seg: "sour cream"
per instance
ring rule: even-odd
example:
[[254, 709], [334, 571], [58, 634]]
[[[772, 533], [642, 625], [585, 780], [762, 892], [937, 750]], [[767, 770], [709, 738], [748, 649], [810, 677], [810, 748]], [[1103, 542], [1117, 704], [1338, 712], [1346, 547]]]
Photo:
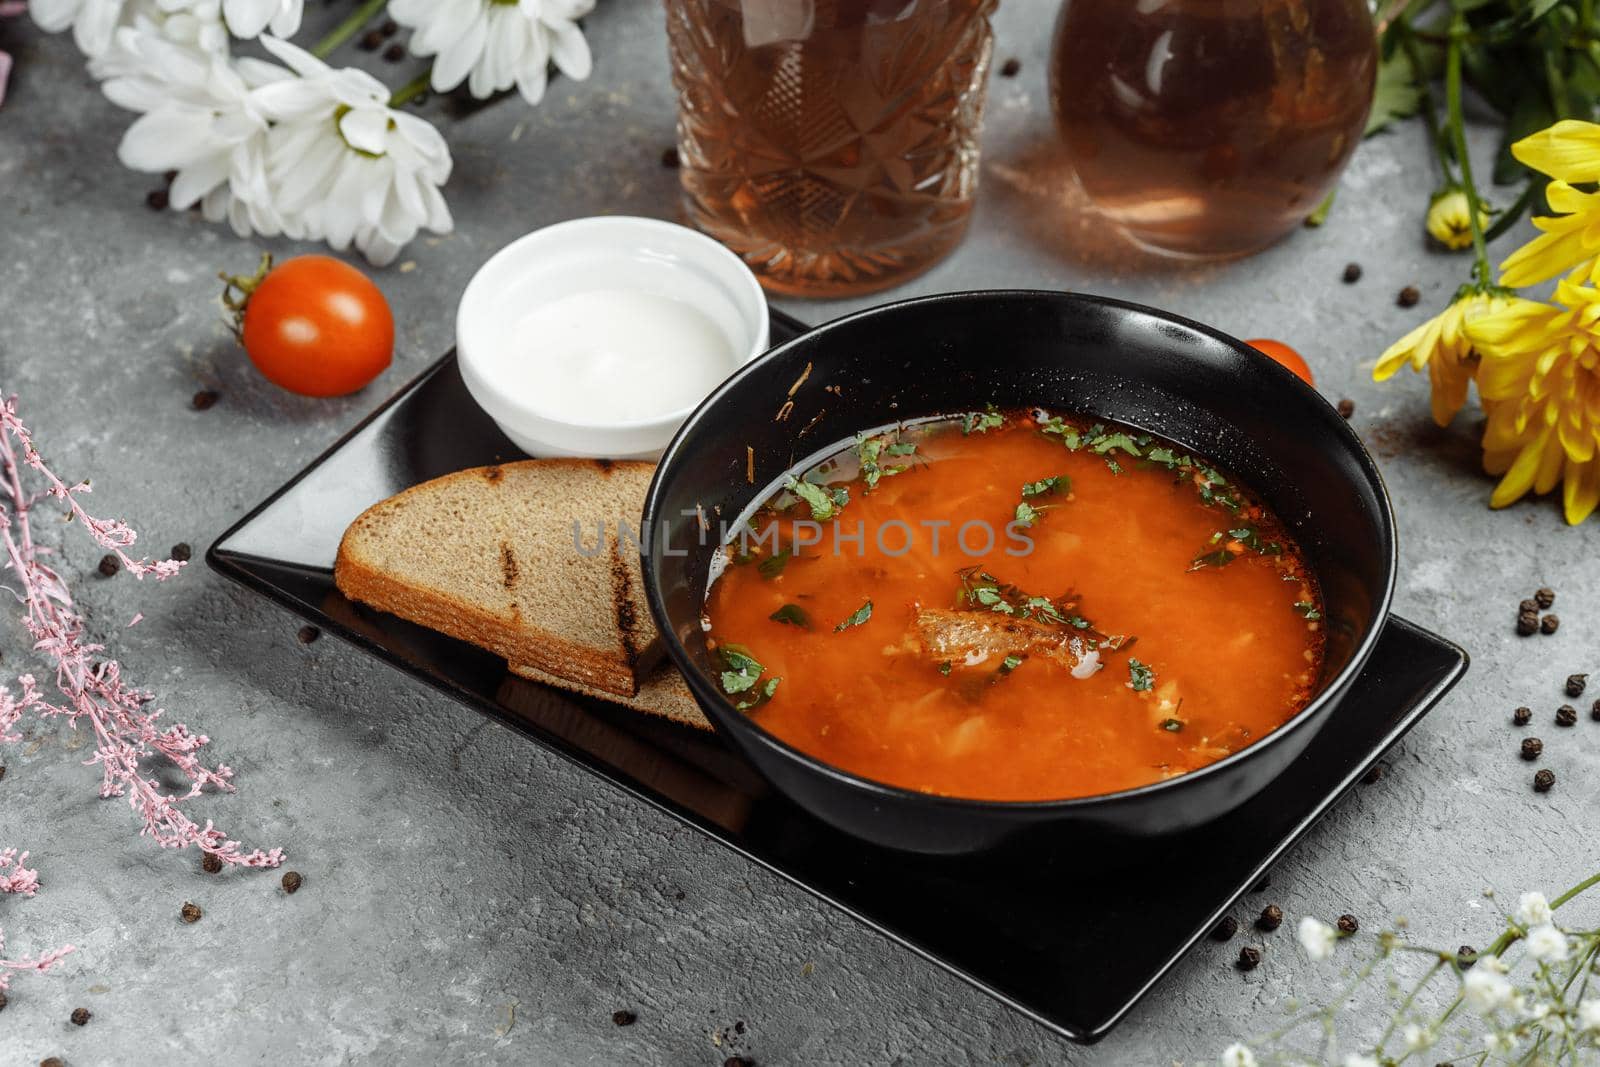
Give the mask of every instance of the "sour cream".
[[513, 323], [500, 359], [505, 385], [542, 410], [560, 413], [569, 422], [592, 425], [637, 422], [694, 406], [735, 369], [738, 355], [732, 340], [709, 315], [685, 301], [634, 289], [598, 289], [575, 293], [533, 308]]

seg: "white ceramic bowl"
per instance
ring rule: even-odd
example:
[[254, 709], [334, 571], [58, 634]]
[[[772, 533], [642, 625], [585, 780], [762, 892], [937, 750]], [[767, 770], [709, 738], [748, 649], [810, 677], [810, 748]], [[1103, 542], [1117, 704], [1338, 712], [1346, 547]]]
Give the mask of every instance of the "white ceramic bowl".
[[530, 340], [517, 334], [518, 323], [531, 311], [554, 300], [597, 290], [633, 290], [681, 301], [705, 314], [727, 338], [735, 357], [730, 373], [768, 348], [769, 326], [767, 302], [754, 275], [738, 257], [708, 236], [672, 223], [639, 217], [599, 216], [555, 224], [517, 239], [490, 258], [471, 279], [460, 301], [457, 318], [457, 351], [461, 373], [470, 394], [511, 440], [530, 455], [655, 458], [696, 404], [639, 419], [619, 421], [583, 420], [574, 413], [548, 409], [508, 372], [505, 354], [513, 348], [526, 353]]

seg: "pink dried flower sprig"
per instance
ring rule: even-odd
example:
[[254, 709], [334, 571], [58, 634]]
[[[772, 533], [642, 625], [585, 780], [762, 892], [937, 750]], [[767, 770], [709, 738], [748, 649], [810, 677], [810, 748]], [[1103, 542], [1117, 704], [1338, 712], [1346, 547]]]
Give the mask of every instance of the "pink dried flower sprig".
[[[46, 498], [65, 503], [68, 519], [87, 530], [96, 543], [114, 553], [126, 571], [141, 579], [150, 574], [159, 580], [175, 576], [184, 564], [171, 560], [134, 559], [127, 551], [137, 542], [137, 533], [122, 521], [97, 519], [82, 508], [77, 498], [92, 491], [88, 481], [68, 485], [44, 464], [30, 434], [16, 414], [15, 397], [0, 402], [0, 554], [21, 587], [10, 590], [25, 610], [23, 621], [40, 653], [53, 665], [60, 704], [45, 699], [33, 675], [18, 676], [20, 695], [0, 686], [0, 741], [16, 741], [15, 726], [29, 710], [44, 718], [65, 717], [73, 728], [86, 721], [95, 735], [96, 751], [86, 763], [102, 767], [101, 797], [125, 797], [142, 822], [140, 833], [164, 848], [198, 847], [227, 864], [246, 867], [275, 867], [283, 861], [281, 848], [246, 850], [209, 821], [199, 826], [179, 806], [210, 787], [233, 793], [232, 770], [225, 764], [207, 767], [198, 756], [210, 739], [181, 724], [159, 729], [160, 709], [146, 710], [154, 694], [125, 683], [117, 660], [98, 657], [106, 648], [85, 638], [85, 625], [64, 579], [39, 558], [48, 551], [34, 542], [31, 510]], [[140, 770], [144, 760], [162, 756], [189, 780], [186, 793], [165, 793], [159, 781]], [[64, 953], [11, 964], [0, 961], [0, 968], [43, 970]], [[24, 465], [38, 474], [45, 484], [40, 492], [29, 494], [21, 483]]]
[[[19, 853], [13, 848], [0, 849], [0, 894], [19, 895], [25, 898], [35, 896], [39, 883], [37, 872], [25, 866], [29, 853]], [[4, 932], [0, 929], [0, 993], [7, 991], [14, 974], [21, 972], [43, 973], [75, 949], [73, 945], [67, 945], [38, 957], [9, 960], [4, 958], [5, 944]]]

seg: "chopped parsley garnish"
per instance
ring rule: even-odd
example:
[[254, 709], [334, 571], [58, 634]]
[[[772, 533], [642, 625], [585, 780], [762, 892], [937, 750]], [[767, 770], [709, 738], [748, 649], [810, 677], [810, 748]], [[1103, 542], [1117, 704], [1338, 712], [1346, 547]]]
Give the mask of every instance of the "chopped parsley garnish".
[[880, 461], [885, 457], [905, 457], [913, 455], [917, 449], [914, 443], [900, 441], [889, 436], [869, 437], [862, 436], [857, 442], [856, 451], [859, 462], [860, 474], [868, 489], [875, 488], [882, 477], [900, 474], [909, 469], [910, 465], [887, 465]]
[[[1193, 571], [1208, 567], [1222, 567], [1229, 564], [1246, 550], [1262, 555], [1279, 557], [1284, 551], [1282, 544], [1276, 541], [1264, 540], [1254, 526], [1241, 526], [1213, 534], [1209, 542], [1209, 546], [1220, 546], [1210, 550], [1203, 551], [1194, 558], [1189, 569]], [[1234, 551], [1233, 545], [1240, 546], [1238, 551]]]
[[1151, 667], [1134, 658], [1129, 657], [1129, 671], [1130, 679], [1127, 686], [1137, 692], [1149, 691], [1154, 687], [1155, 673]]
[[942, 662], [938, 665], [938, 669], [942, 676], [949, 676], [952, 670], [952, 665], [951, 661], [947, 660]]
[[1294, 603], [1293, 608], [1304, 618], [1311, 621], [1319, 620], [1322, 616], [1313, 602], [1307, 601], [1303, 601]]
[[[1123, 432], [1114, 432], [1097, 437], [1089, 447], [1092, 452], [1103, 456], [1114, 450], [1120, 450], [1136, 458], [1143, 458], [1143, 453], [1135, 437]], [[1141, 434], [1142, 439], [1148, 443], [1149, 438]]]
[[1017, 505], [1014, 515], [1014, 523], [1024, 526], [1031, 526], [1038, 520], [1040, 512], [1024, 500]]
[[1026, 620], [1055, 625], [1072, 625], [1079, 629], [1090, 629], [1088, 621], [1069, 613], [1077, 606], [1078, 600], [1072, 593], [1056, 599], [1027, 594], [1016, 586], [1005, 583], [978, 567], [971, 567], [958, 572], [963, 587], [957, 597], [963, 603], [976, 605], [998, 613]]
[[1002, 677], [1009, 674], [1022, 664], [1023, 660], [1022, 656], [1015, 654], [1008, 654], [1001, 663], [997, 673]]
[[1118, 475], [1122, 474], [1124, 469], [1114, 459], [1107, 457], [1106, 462], [1107, 467], [1113, 474]]
[[718, 648], [725, 668], [721, 673], [721, 681], [724, 692], [731, 696], [743, 693], [752, 693], [751, 698], [736, 704], [737, 709], [747, 710], [763, 704], [773, 696], [781, 679], [771, 678], [757, 686], [765, 669], [743, 646], [728, 644]]
[[810, 629], [809, 617], [801, 607], [792, 603], [786, 603], [769, 616], [770, 620], [796, 626], [802, 629]]
[[1184, 728], [1184, 724], [1182, 720], [1175, 718], [1166, 718], [1159, 724], [1161, 729], [1168, 732], [1179, 732]]
[[835, 632], [840, 632], [849, 628], [861, 625], [870, 619], [873, 608], [873, 602], [869, 599], [858, 609], [835, 627]]
[[758, 565], [758, 573], [765, 579], [771, 580], [779, 576], [794, 553], [788, 550], [778, 550]]
[[809, 505], [812, 519], [818, 521], [826, 521], [834, 517], [849, 501], [848, 489], [841, 487], [831, 488], [817, 485], [811, 482], [797, 479], [791, 475], [786, 480], [784, 488]]
[[722, 645], [719, 650], [726, 669], [721, 674], [721, 681], [724, 692], [731, 695], [745, 692], [753, 688], [766, 668], [740, 645]]
[[1059, 475], [1024, 484], [1021, 489], [1022, 497], [1027, 498], [1049, 494], [1055, 495], [1068, 493], [1072, 490], [1070, 478], [1064, 475]]
[[962, 420], [962, 430], [964, 435], [987, 432], [988, 430], [1000, 428], [1004, 422], [1003, 417], [992, 405], [988, 405], [984, 412], [971, 412], [965, 415]]

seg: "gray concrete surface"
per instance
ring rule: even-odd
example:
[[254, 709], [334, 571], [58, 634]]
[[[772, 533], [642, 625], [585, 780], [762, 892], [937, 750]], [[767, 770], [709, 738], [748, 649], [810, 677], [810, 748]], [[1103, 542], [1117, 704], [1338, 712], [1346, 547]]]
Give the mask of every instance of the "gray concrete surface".
[[[165, 586], [95, 576], [98, 550], [46, 527], [98, 628], [113, 638], [129, 673], [157, 689], [173, 717], [214, 735], [215, 755], [238, 768], [239, 796], [205, 801], [202, 810], [247, 842], [283, 845], [306, 888], [285, 898], [272, 874], [201, 875], [195, 855], [160, 852], [138, 838], [127, 808], [97, 800], [83, 738], [49, 725], [0, 755], [0, 843], [30, 848], [46, 886], [34, 901], [0, 900], [0, 918], [17, 953], [72, 940], [81, 950], [55, 975], [19, 980], [0, 1020], [0, 1062], [317, 1064], [388, 1063], [713, 1064], [738, 1051], [762, 1063], [1195, 1063], [1214, 1056], [1236, 1034], [1270, 1029], [1284, 997], [1313, 995], [1321, 984], [1285, 930], [1264, 939], [1266, 964], [1246, 976], [1229, 965], [1239, 946], [1201, 945], [1102, 1046], [1076, 1049], [809, 897], [533, 746], [331, 640], [299, 646], [292, 617], [197, 566]], [[1356, 913], [1372, 928], [1402, 913], [1423, 941], [1483, 941], [1495, 926], [1480, 889], [1561, 888], [1596, 866], [1592, 832], [1600, 793], [1600, 727], [1543, 728], [1558, 788], [1535, 797], [1506, 718], [1517, 703], [1549, 716], [1566, 673], [1598, 668], [1594, 529], [1568, 530], [1550, 500], [1490, 514], [1470, 416], [1449, 432], [1432, 428], [1421, 379], [1373, 386], [1368, 371], [1384, 345], [1449, 297], [1466, 262], [1428, 250], [1418, 222], [1432, 183], [1419, 130], [1408, 128], [1362, 145], [1328, 224], [1231, 266], [1179, 270], [1108, 248], [1072, 207], [1051, 152], [1043, 60], [1052, 5], [1026, 0], [1000, 12], [998, 55], [1021, 57], [1021, 76], [992, 83], [980, 209], [967, 245], [904, 292], [1012, 285], [1074, 288], [1148, 301], [1242, 335], [1287, 338], [1308, 354], [1329, 397], [1350, 397], [1398, 504], [1404, 565], [1397, 610], [1467, 646], [1476, 661], [1467, 682], [1406, 741], [1382, 782], [1359, 790], [1283, 864], [1270, 894], [1290, 915]], [[453, 237], [418, 242], [379, 278], [399, 315], [397, 366], [366, 394], [332, 403], [288, 397], [252, 374], [217, 319], [215, 271], [250, 267], [263, 245], [143, 204], [156, 179], [121, 169], [113, 151], [129, 117], [99, 98], [71, 44], [15, 22], [0, 29], [20, 60], [11, 99], [0, 113], [0, 376], [63, 474], [94, 476], [96, 509], [131, 519], [158, 549], [185, 539], [198, 549], [451, 343], [453, 302], [475, 266], [517, 231], [597, 211], [673, 216], [675, 177], [657, 162], [673, 131], [660, 10], [647, 0], [604, 0], [589, 25], [598, 67], [590, 83], [559, 82], [538, 111], [511, 99], [443, 123], [455, 154]], [[1564, 625], [1556, 638], [1518, 641], [1508, 625], [1515, 601], [1545, 582], [1558, 587]], [[10, 617], [0, 625], [7, 674], [29, 659]], [[784, 305], [814, 320], [869, 302]], [[203, 414], [188, 407], [197, 388], [218, 388], [223, 400]], [[1416, 283], [1422, 306], [1399, 310], [1394, 292]], [[197, 926], [177, 921], [185, 899], [207, 910]], [[1356, 286], [1338, 282], [1349, 259], [1367, 271]], [[95, 1012], [83, 1030], [67, 1023], [79, 1004]], [[612, 1025], [619, 1007], [639, 1013], [631, 1029]]]

